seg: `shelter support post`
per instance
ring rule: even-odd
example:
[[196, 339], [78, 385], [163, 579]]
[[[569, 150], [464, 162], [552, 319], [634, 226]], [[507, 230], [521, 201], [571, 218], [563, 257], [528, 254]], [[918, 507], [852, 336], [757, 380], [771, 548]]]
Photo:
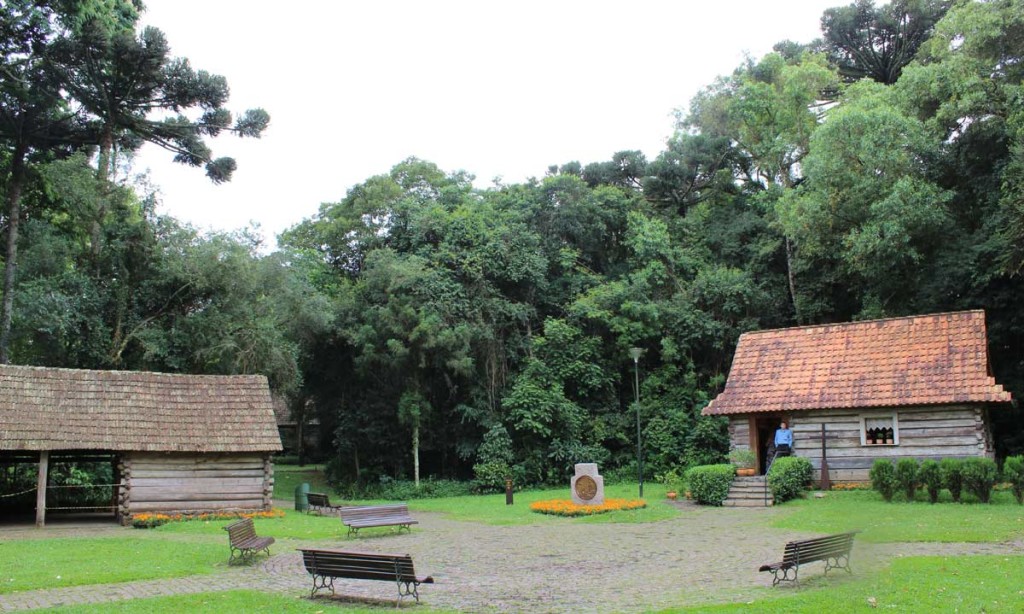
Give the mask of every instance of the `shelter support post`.
[[37, 489], [36, 514], [36, 519], [35, 524], [37, 528], [42, 528], [45, 524], [46, 497], [48, 477], [49, 452], [45, 450], [40, 452], [38, 472]]

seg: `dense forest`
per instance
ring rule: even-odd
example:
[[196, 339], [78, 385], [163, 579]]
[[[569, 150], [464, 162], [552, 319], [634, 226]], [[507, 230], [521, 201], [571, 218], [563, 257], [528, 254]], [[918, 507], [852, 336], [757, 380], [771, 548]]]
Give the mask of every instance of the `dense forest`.
[[[563, 481], [575, 462], [599, 462], [605, 474], [636, 475], [635, 375], [639, 375], [639, 417], [648, 476], [721, 458], [726, 444], [724, 423], [698, 414], [725, 382], [737, 338], [750, 330], [977, 308], [986, 310], [993, 374], [1020, 400], [1024, 391], [1024, 0], [899, 0], [877, 7], [867, 0], [825, 11], [820, 39], [807, 43], [782, 41], [765, 57], [748, 59], [676, 111], [677, 127], [655, 159], [627, 150], [599, 162], [561, 161], [524, 183], [475, 188], [472, 176], [411, 157], [347, 190], [347, 196], [285, 232], [272, 254], [245, 232], [207, 234], [155, 212], [154, 188], [130, 175], [131, 153], [147, 141], [165, 148], [179, 162], [204, 169], [213, 182], [229, 181], [235, 160], [214, 157], [206, 141], [222, 132], [258, 138], [271, 119], [261, 108], [231, 115], [226, 80], [172, 56], [160, 30], [138, 27], [140, 3], [121, 1], [12, 0], [0, 7], [0, 155], [4, 274], [0, 362], [81, 368], [264, 374], [293, 415], [321, 440], [309, 453], [327, 461], [336, 480], [348, 483], [426, 477], [471, 478], [486, 489], [512, 474], [520, 485]], [[994, 415], [999, 454], [1024, 452], [1024, 420], [1019, 409], [999, 409]], [[629, 349], [644, 350], [635, 364]]]

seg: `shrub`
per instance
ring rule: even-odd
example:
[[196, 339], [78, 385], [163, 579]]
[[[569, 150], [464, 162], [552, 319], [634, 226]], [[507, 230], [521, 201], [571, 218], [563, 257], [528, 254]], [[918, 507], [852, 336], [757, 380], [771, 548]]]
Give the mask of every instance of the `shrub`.
[[513, 478], [514, 483], [522, 483], [513, 474], [514, 455], [512, 451], [512, 440], [506, 428], [500, 424], [496, 424], [486, 433], [477, 453], [478, 461], [473, 467], [476, 489], [483, 492], [496, 492], [504, 490], [506, 478]]
[[776, 502], [783, 502], [797, 497], [806, 490], [813, 473], [813, 467], [808, 459], [801, 457], [790, 456], [776, 459], [768, 473], [767, 478], [772, 494]]
[[1004, 478], [1010, 483], [1014, 496], [1019, 504], [1024, 504], [1024, 455], [1020, 455], [1005, 458], [1003, 470]]
[[916, 491], [918, 487], [918, 463], [915, 459], [909, 458], [900, 458], [896, 464], [894, 477], [899, 488], [905, 495], [908, 501], [913, 502], [915, 498]]
[[755, 467], [756, 459], [754, 452], [746, 448], [736, 448], [729, 452], [728, 456], [730, 463], [740, 468], [750, 468]]
[[954, 502], [960, 502], [963, 485], [963, 463], [962, 459], [952, 458], [944, 458], [940, 463], [940, 470], [943, 486], [950, 491], [952, 498]]
[[720, 505], [726, 498], [735, 473], [735, 468], [730, 464], [717, 464], [715, 465], [704, 465], [693, 467], [686, 472], [685, 476], [693, 498], [698, 503], [708, 505]]
[[962, 465], [963, 487], [983, 503], [989, 503], [992, 491], [998, 473], [996, 464], [992, 459], [979, 457], [964, 459]]
[[929, 459], [922, 462], [918, 471], [918, 478], [920, 482], [926, 489], [928, 493], [930, 503], [937, 503], [939, 492], [942, 487], [942, 478], [940, 466], [937, 461]]
[[872, 488], [880, 493], [885, 501], [891, 501], [897, 485], [894, 466], [891, 461], [884, 459], [877, 459], [873, 464], [869, 474], [872, 484]]

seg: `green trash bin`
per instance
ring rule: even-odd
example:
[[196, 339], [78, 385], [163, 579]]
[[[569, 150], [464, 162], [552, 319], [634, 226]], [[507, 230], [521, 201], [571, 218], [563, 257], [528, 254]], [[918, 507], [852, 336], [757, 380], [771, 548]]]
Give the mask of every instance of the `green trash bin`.
[[306, 511], [308, 508], [308, 494], [310, 491], [310, 485], [307, 483], [300, 483], [295, 489], [295, 511]]

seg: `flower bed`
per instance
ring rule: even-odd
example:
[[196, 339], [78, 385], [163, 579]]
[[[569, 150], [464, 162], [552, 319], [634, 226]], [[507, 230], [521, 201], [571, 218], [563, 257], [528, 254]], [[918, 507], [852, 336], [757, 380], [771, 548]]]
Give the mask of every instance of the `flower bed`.
[[646, 502], [642, 500], [624, 499], [606, 499], [602, 505], [577, 505], [570, 500], [558, 499], [539, 501], [530, 504], [530, 509], [535, 512], [545, 514], [570, 517], [577, 516], [586, 516], [605, 513], [613, 511], [641, 509], [646, 507]]
[[205, 521], [216, 520], [225, 520], [237, 518], [279, 518], [284, 516], [285, 512], [277, 507], [268, 511], [246, 512], [213, 512], [193, 514], [177, 514], [143, 513], [132, 515], [131, 525], [136, 528], [153, 528], [171, 522], [177, 522], [197, 520]]

